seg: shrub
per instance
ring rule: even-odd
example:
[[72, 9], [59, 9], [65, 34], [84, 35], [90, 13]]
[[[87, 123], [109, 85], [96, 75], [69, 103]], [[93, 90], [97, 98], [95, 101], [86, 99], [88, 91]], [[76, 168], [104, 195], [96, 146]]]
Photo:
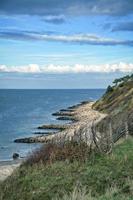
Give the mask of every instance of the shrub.
[[43, 146], [39, 149], [33, 152], [28, 158], [25, 162], [24, 164], [31, 165], [42, 162], [42, 163], [46, 164], [50, 164], [57, 161], [62, 161], [69, 160], [67, 161], [72, 162], [75, 160], [80, 161], [82, 162], [86, 160], [90, 152], [90, 150], [87, 144], [82, 142], [79, 143], [71, 141], [72, 142], [67, 142], [63, 145], [56, 144], [50, 143]]

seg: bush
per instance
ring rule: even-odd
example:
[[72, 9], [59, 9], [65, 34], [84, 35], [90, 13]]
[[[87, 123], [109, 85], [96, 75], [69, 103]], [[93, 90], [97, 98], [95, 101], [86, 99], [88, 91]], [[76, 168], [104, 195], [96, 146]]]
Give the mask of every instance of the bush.
[[86, 160], [90, 152], [90, 149], [86, 143], [80, 142], [81, 143], [74, 142], [70, 141], [72, 142], [67, 142], [63, 145], [56, 144], [50, 143], [43, 146], [39, 149], [33, 152], [28, 158], [25, 162], [24, 164], [29, 165], [31, 165], [42, 162], [42, 163], [46, 164], [50, 164], [57, 161], [62, 161], [69, 160], [67, 161], [72, 162], [75, 160], [80, 161], [82, 162]]

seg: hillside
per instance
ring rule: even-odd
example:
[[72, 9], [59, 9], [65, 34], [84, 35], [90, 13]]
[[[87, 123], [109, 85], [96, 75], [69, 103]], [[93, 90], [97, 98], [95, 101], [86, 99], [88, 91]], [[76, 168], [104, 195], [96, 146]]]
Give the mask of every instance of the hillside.
[[114, 134], [118, 132], [118, 130], [123, 129], [126, 121], [128, 123], [128, 127], [130, 134], [133, 134], [133, 75], [130, 76], [126, 76], [122, 78], [118, 79], [117, 79], [113, 82], [113, 86], [110, 86], [108, 87], [106, 92], [101, 99], [96, 102], [93, 106], [93, 108], [100, 111], [108, 114], [108, 117], [104, 120], [102, 122], [106, 128], [107, 130], [108, 122], [112, 121], [111, 122]]

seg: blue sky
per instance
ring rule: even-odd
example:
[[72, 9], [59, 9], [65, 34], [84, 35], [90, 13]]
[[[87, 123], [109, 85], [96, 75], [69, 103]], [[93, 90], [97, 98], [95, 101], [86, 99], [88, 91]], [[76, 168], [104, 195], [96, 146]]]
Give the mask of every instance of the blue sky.
[[113, 0], [82, 0], [84, 1], [74, 0], [69, 1], [61, 0], [44, 0], [26, 0], [22, 1], [18, 0], [14, 0], [10, 1], [6, 0], [0, 2], [0, 88], [104, 88], [111, 83], [114, 78], [133, 72], [133, 0], [118, 0], [117, 2]]

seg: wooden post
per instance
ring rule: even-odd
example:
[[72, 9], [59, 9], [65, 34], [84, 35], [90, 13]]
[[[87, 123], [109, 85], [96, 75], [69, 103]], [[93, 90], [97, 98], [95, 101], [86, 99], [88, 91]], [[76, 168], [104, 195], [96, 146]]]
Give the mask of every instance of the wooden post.
[[110, 142], [113, 147], [114, 142], [113, 139], [113, 135], [111, 121], [109, 124], [109, 132]]
[[109, 139], [108, 144], [109, 142], [108, 146], [109, 148], [107, 154], [110, 154], [112, 152], [113, 144], [113, 138], [112, 134], [113, 136], [112, 131], [112, 126], [110, 121], [109, 123]]
[[100, 153], [102, 153], [101, 146], [101, 144], [97, 141], [96, 136], [96, 127], [94, 122], [93, 120], [91, 130], [93, 138], [93, 141], [96, 147]]
[[125, 133], [126, 139], [127, 139], [129, 135], [128, 124], [129, 123], [125, 122]]

